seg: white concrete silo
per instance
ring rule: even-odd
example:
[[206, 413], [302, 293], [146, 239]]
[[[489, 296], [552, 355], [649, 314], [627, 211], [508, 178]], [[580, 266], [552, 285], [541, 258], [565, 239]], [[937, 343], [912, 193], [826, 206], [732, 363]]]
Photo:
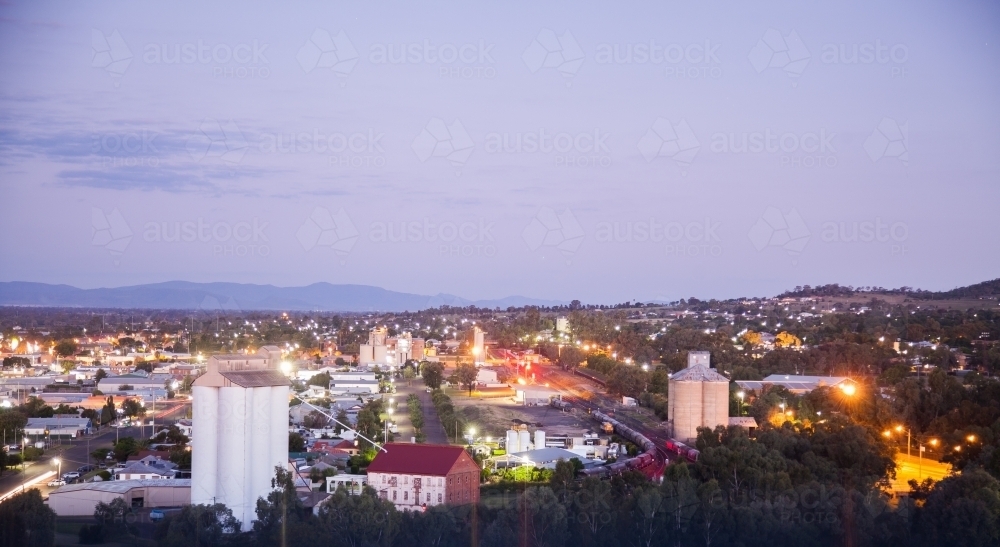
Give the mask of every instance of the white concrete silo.
[[545, 448], [545, 432], [540, 429], [534, 432], [534, 445], [535, 449], [540, 449]]
[[513, 430], [508, 430], [506, 433], [506, 451], [508, 454], [512, 453], [516, 453], [521, 451], [519, 445], [519, 436], [517, 431]]
[[209, 360], [208, 369], [193, 385], [192, 504], [225, 504], [241, 522], [244, 530], [249, 530], [256, 517], [256, 501], [270, 492], [275, 466], [287, 467], [288, 424], [288, 379], [279, 370], [280, 349], [274, 347], [263, 347], [254, 355], [232, 355], [214, 356]]
[[519, 442], [520, 451], [524, 452], [525, 451], [531, 450], [531, 436], [529, 432], [525, 429], [518, 432]]

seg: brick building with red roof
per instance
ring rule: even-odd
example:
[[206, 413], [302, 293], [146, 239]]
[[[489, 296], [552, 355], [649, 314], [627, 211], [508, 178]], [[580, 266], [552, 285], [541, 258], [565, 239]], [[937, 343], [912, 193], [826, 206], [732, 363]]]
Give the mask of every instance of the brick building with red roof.
[[385, 451], [380, 451], [368, 467], [368, 485], [376, 490], [382, 498], [393, 502], [400, 510], [418, 510], [438, 504], [465, 504], [479, 502], [480, 467], [462, 447], [446, 445], [390, 443], [384, 445]]

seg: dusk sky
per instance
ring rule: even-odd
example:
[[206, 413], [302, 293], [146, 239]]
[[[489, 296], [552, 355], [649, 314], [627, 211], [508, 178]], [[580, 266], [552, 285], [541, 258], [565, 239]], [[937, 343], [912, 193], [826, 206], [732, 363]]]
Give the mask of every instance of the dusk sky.
[[834, 283], [943, 290], [1000, 276], [1000, 6], [995, 1], [905, 2], [450, 2], [190, 3], [4, 2], [0, 8], [0, 280], [64, 283], [89, 289], [184, 279], [299, 286], [317, 282], [365, 284], [420, 294], [450, 293], [474, 300], [515, 295], [593, 303], [773, 295], [797, 285]]

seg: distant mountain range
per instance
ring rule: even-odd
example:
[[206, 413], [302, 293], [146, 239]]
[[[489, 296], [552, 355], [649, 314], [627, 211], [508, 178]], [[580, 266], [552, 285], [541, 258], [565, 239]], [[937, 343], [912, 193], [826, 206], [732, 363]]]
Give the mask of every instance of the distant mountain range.
[[161, 283], [112, 288], [82, 289], [71, 286], [29, 282], [0, 282], [0, 306], [70, 307], [134, 309], [184, 309], [209, 311], [226, 310], [331, 311], [335, 312], [402, 311], [415, 311], [442, 306], [493, 308], [519, 307], [528, 305], [549, 306], [563, 305], [567, 302], [513, 296], [491, 300], [470, 300], [447, 294], [429, 296], [391, 291], [377, 287], [364, 285], [337, 285], [326, 283], [317, 283], [302, 287], [278, 287], [271, 285], [263, 285], [232, 283], [199, 283], [173, 281]]

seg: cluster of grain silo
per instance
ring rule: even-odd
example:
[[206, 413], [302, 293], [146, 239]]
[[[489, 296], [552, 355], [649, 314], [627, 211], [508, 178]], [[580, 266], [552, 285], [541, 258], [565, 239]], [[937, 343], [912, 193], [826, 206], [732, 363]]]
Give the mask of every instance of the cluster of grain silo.
[[513, 453], [526, 452], [531, 450], [545, 448], [545, 434], [543, 430], [539, 429], [535, 431], [533, 436], [534, 442], [532, 444], [532, 434], [525, 428], [511, 429], [506, 432], [506, 439], [505, 449], [507, 453]]
[[255, 517], [256, 500], [269, 494], [276, 467], [288, 468], [288, 421], [289, 381], [278, 369], [278, 359], [272, 358], [259, 361], [237, 364], [223, 360], [210, 360], [207, 371], [196, 380], [192, 388], [193, 407], [191, 504], [224, 503], [241, 522], [244, 530], [249, 530]]
[[707, 352], [690, 352], [688, 360], [688, 367], [672, 375], [668, 384], [668, 420], [672, 426], [672, 437], [685, 442], [692, 442], [697, 436], [697, 428], [702, 427], [714, 428], [719, 425], [728, 425], [729, 411], [729, 379], [717, 372], [709, 366]]

